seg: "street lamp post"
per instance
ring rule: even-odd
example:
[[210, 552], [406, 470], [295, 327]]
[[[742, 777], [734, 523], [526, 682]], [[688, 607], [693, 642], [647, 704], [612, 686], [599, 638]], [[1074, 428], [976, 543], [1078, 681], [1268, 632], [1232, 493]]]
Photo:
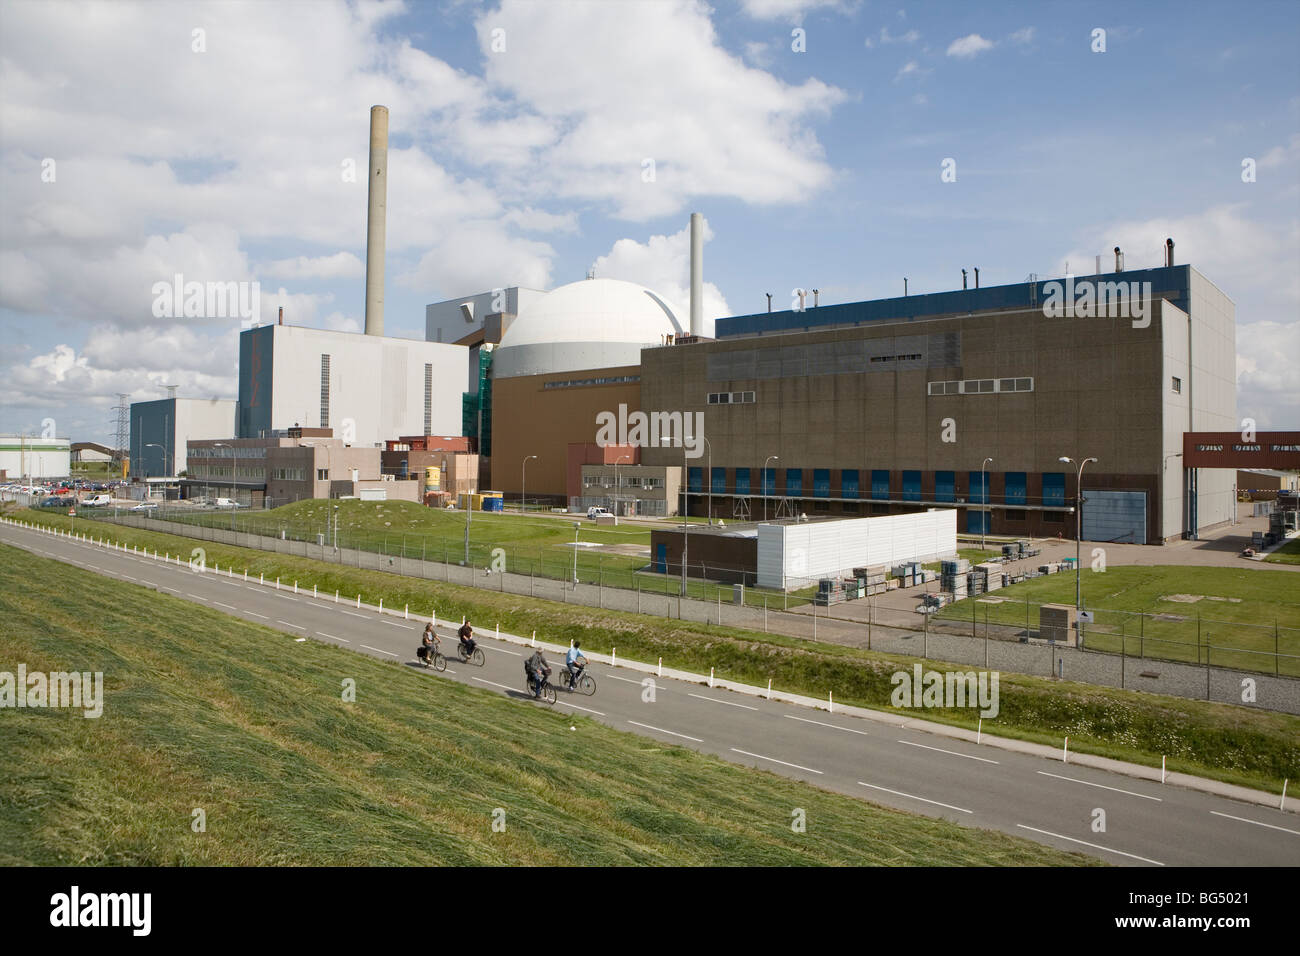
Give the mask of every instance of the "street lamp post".
[[529, 455], [523, 459], [521, 467], [521, 502], [520, 513], [523, 514], [526, 506], [526, 464], [529, 459], [539, 459], [538, 455]]
[[780, 460], [778, 456], [772, 455], [765, 459], [763, 467], [760, 472], [760, 487], [763, 497], [764, 521], [766, 521], [767, 515], [767, 500], [765, 475], [767, 468], [767, 462], [770, 461]]
[[619, 483], [618, 466], [621, 461], [625, 459], [630, 459], [631, 455], [622, 455], [614, 463], [614, 475], [615, 479], [614, 490], [614, 523], [617, 527], [619, 514], [618, 501]]
[[[1095, 463], [1099, 460], [1094, 457], [1088, 457], [1079, 462], [1076, 483], [1076, 611], [1081, 610], [1081, 585], [1080, 581], [1081, 537], [1081, 515], [1083, 498], [1082, 493], [1081, 480], [1084, 467], [1089, 463]], [[1058, 460], [1063, 463], [1073, 463], [1073, 459], [1062, 455]]]
[[[981, 502], [987, 505], [988, 501], [988, 497], [985, 473], [985, 466], [994, 460], [986, 456], [982, 463], [981, 474]], [[982, 513], [983, 515], [981, 522], [981, 550], [985, 549], [985, 536], [989, 515], [989, 511], [985, 508]]]
[[574, 521], [575, 535], [575, 542], [573, 552], [573, 583], [575, 590], [578, 583], [577, 568], [577, 561], [579, 534], [581, 529], [581, 523]]

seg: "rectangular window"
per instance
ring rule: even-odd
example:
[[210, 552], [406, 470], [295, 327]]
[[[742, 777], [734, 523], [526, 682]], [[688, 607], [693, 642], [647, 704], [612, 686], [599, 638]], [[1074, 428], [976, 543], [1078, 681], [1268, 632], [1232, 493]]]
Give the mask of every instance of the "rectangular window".
[[846, 469], [841, 472], [841, 497], [846, 498], [857, 498], [859, 495], [859, 473], [857, 469], [850, 470]]
[[320, 427], [325, 428], [329, 427], [330, 413], [330, 354], [320, 354]]
[[829, 469], [814, 469], [813, 476], [813, 496], [822, 498], [829, 497], [830, 493], [830, 474]]
[[424, 434], [428, 436], [432, 431], [432, 364], [426, 363], [424, 366]]
[[774, 468], [766, 467], [762, 471], [762, 494], [765, 496], [773, 496], [775, 492], [776, 477]]
[[712, 469], [711, 482], [711, 490], [713, 494], [726, 494], [726, 471], [725, 467], [715, 467]]
[[813, 504], [815, 511], [829, 511], [829, 502], [817, 500]]
[[955, 502], [955, 471], [936, 471], [935, 476], [935, 500], [941, 502]]
[[887, 470], [872, 470], [871, 475], [871, 497], [874, 499], [887, 500], [890, 496], [890, 472]]
[[1181, 393], [1181, 379], [1178, 377], [1172, 377], [1172, 391], [1175, 393]]
[[1043, 473], [1043, 490], [1042, 503], [1046, 506], [1060, 506], [1065, 504], [1065, 473]]
[[971, 503], [988, 504], [987, 471], [971, 471], [969, 477], [970, 487], [969, 500]]
[[703, 467], [690, 466], [688, 472], [688, 490], [693, 493], [699, 492], [703, 491]]
[[324, 468], [318, 468], [316, 471], [316, 479], [319, 481], [323, 481], [328, 480], [328, 470]]
[[1004, 477], [1004, 502], [1008, 505], [1023, 505], [1027, 503], [1026, 492], [1026, 472], [1005, 472]]
[[803, 492], [802, 485], [802, 469], [788, 469], [785, 470], [785, 495], [789, 497], [796, 497], [801, 496]]
[[1065, 521], [1065, 513], [1060, 511], [1043, 511], [1043, 519], [1045, 522], [1058, 523]]
[[750, 494], [750, 468], [735, 468], [735, 493], [738, 495], [746, 495]]
[[1010, 509], [1005, 511], [1005, 515], [1008, 520], [1019, 521], [1025, 520], [1026, 516], [1026, 511], [1022, 510]]
[[858, 502], [843, 502], [843, 511], [847, 514], [858, 514], [860, 507]]
[[903, 473], [903, 501], [921, 501], [921, 472], [918, 470], [905, 470]]

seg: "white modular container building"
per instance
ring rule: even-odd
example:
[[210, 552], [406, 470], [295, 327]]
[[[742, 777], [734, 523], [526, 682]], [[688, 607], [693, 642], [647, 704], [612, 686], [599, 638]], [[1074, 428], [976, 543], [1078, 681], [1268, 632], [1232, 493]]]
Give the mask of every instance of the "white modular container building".
[[763, 524], [758, 525], [757, 586], [790, 590], [808, 586], [820, 579], [849, 576], [855, 567], [890, 566], [913, 561], [933, 561], [955, 555], [957, 550], [956, 532], [957, 515], [954, 509], [937, 509], [918, 513], [801, 523]]

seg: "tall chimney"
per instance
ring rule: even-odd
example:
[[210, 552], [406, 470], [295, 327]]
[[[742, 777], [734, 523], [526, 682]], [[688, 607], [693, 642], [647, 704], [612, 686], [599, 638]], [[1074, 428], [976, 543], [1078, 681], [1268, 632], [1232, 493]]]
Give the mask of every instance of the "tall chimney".
[[967, 271], [964, 267], [962, 270], [963, 284], [963, 290], [967, 290]]
[[693, 336], [701, 336], [703, 332], [702, 307], [702, 262], [703, 226], [701, 213], [692, 213], [690, 217], [690, 331]]
[[980, 271], [978, 267], [974, 267], [975, 288], [979, 290], [979, 271]]
[[1166, 239], [1166, 265], [1170, 267], [1174, 266], [1174, 242], [1171, 237]]
[[1115, 246], [1113, 251], [1115, 256], [1115, 271], [1118, 273], [1123, 271], [1121, 247]]
[[278, 320], [277, 324], [283, 326], [283, 306], [280, 306], [278, 312]]
[[388, 109], [384, 106], [373, 106], [370, 115], [369, 177], [365, 328], [366, 335], [382, 336], [384, 331], [384, 285], [388, 132]]
[[772, 308], [772, 293], [765, 293], [767, 300], [767, 312], [771, 314]]

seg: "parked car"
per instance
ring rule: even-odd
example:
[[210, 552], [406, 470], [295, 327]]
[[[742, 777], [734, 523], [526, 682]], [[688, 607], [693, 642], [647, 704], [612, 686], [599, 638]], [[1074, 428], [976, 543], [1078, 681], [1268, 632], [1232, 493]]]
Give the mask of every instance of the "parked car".
[[612, 513], [605, 508], [594, 506], [588, 509], [587, 516], [589, 520], [595, 520], [602, 517], [613, 517]]
[[154, 502], [144, 502], [132, 507], [130, 510], [134, 512], [158, 510], [159, 505]]

